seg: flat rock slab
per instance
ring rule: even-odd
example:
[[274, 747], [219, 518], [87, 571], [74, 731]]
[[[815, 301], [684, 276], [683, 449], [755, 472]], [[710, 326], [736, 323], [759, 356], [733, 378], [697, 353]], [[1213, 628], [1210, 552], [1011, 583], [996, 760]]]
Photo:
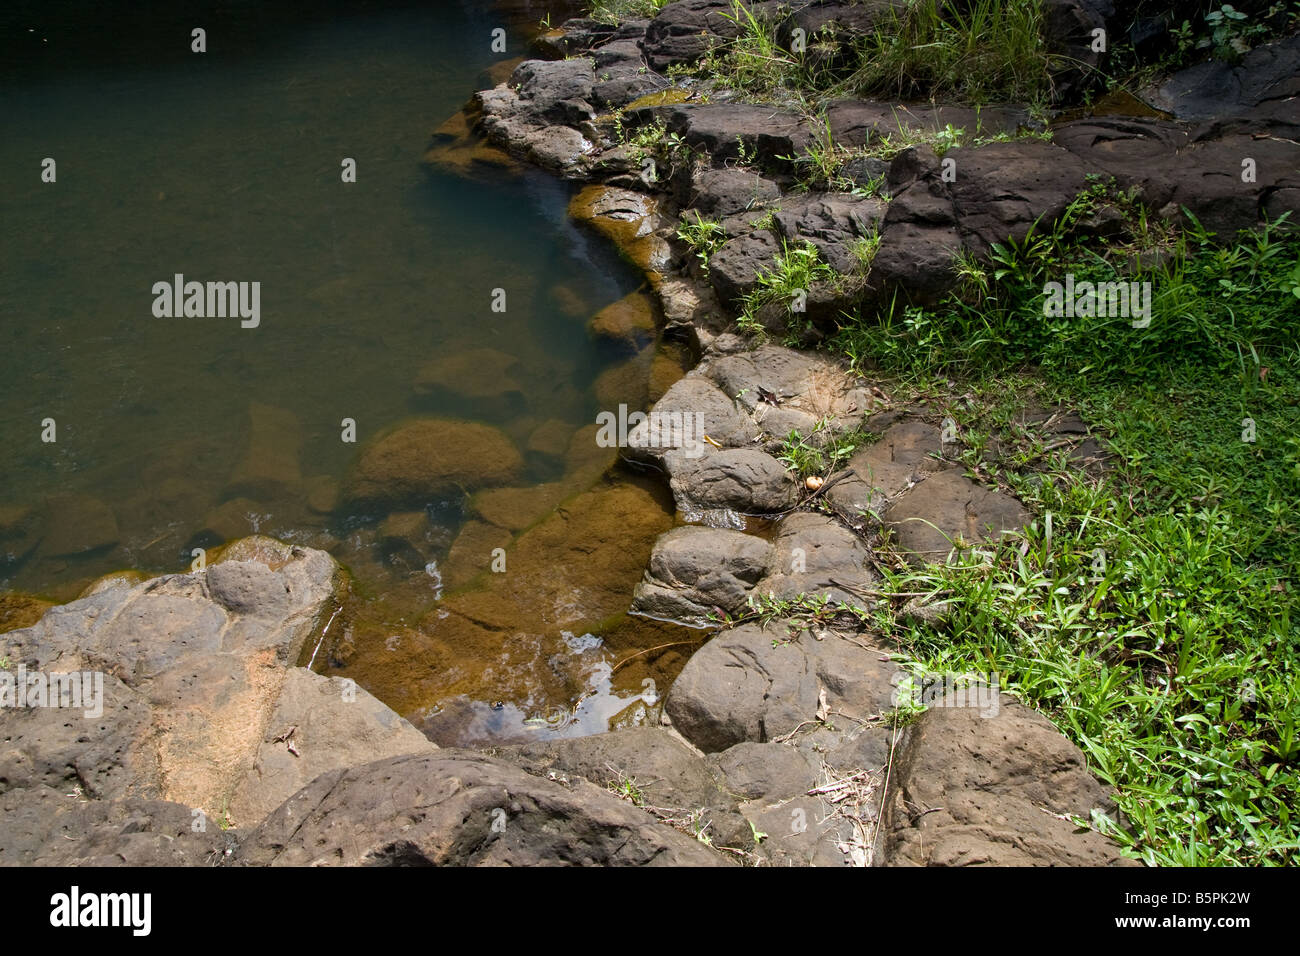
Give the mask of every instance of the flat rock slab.
[[15, 788], [0, 794], [0, 866], [73, 866], [77, 867], [212, 866], [228, 858], [235, 841], [220, 829], [216, 820], [200, 818], [188, 805], [150, 799], [96, 800], [70, 796], [67, 788]]
[[965, 706], [971, 696], [960, 691], [936, 701], [913, 728], [895, 763], [895, 784], [889, 806], [888, 864], [932, 866], [995, 865], [1059, 865], [1070, 866], [1137, 865], [1121, 856], [1117, 844], [1092, 831], [1079, 832], [1073, 823], [1059, 815], [1072, 815], [1088, 819], [1094, 807], [1113, 814], [1114, 808], [1103, 785], [1088, 773], [1082, 753], [1060, 734], [1047, 719], [1002, 694], [996, 708]]
[[977, 134], [991, 136], [1001, 132], [1013, 132], [1029, 117], [1024, 110], [1006, 107], [993, 107], [977, 111], [971, 108], [898, 103], [869, 100], [845, 99], [830, 104], [826, 113], [834, 141], [847, 147], [863, 147], [915, 131], [929, 133], [942, 131], [949, 126], [963, 130], [972, 138]]
[[[438, 749], [421, 732], [355, 683], [338, 678], [327, 678], [299, 666], [289, 670], [251, 767], [231, 797], [229, 812], [234, 820], [259, 821], [320, 774], [394, 756], [432, 751]], [[286, 740], [276, 739], [288, 733]]]
[[[235, 824], [250, 825], [318, 772], [379, 754], [433, 746], [365, 691], [353, 686], [345, 697], [337, 683], [292, 666], [334, 595], [337, 567], [330, 555], [262, 538], [236, 542], [201, 573], [168, 575], [135, 584], [128, 578], [109, 582], [88, 597], [49, 610], [35, 626], [0, 635], [0, 655], [46, 675], [84, 671], [102, 676], [102, 707], [26, 707], [0, 710], [0, 774], [7, 788], [37, 800], [45, 788], [98, 801], [161, 800], [202, 811], [213, 823], [228, 811]], [[297, 756], [270, 739], [296, 725]]]
[[889, 507], [884, 516], [885, 524], [893, 533], [896, 546], [915, 563], [945, 562], [953, 552], [963, 552], [982, 542], [995, 542], [1004, 535], [1020, 533], [1031, 516], [1018, 499], [1000, 491], [989, 489], [967, 478], [960, 470], [952, 469], [935, 474], [919, 483]]
[[938, 457], [944, 450], [940, 428], [918, 420], [908, 419], [889, 426], [880, 439], [856, 452], [847, 463], [846, 470], [853, 474], [838, 481], [826, 492], [826, 497], [837, 512], [855, 527], [863, 526], [863, 517], [880, 516], [889, 502], [905, 494], [914, 485], [930, 474], [954, 467]]
[[583, 779], [565, 783], [530, 774], [504, 761], [471, 751], [444, 750], [427, 754], [399, 757], [322, 775], [279, 807], [241, 844], [236, 861], [248, 865], [304, 866], [407, 865], [609, 865], [714, 866], [730, 863], [723, 855]]

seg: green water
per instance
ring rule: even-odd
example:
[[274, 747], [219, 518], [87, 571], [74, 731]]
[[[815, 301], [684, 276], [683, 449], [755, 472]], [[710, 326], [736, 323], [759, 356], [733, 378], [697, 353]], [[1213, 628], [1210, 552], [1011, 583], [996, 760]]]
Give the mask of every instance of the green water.
[[[6, 341], [0, 353], [0, 514], [12, 527], [0, 546], [0, 590], [22, 590], [68, 600], [97, 575], [124, 568], [186, 571], [193, 547], [214, 545], [211, 516], [232, 498], [231, 476], [251, 440], [250, 414], [271, 406], [284, 443], [297, 444], [303, 482], [341, 482], [366, 438], [413, 414], [466, 417], [500, 426], [521, 446], [537, 424], [555, 419], [576, 427], [594, 421], [593, 380], [609, 363], [584, 331], [587, 317], [640, 285], [640, 278], [600, 242], [566, 220], [569, 187], [539, 172], [464, 179], [420, 164], [431, 130], [457, 111], [502, 54], [491, 52], [489, 30], [503, 17], [468, 5], [461, 8], [379, 10], [241, 37], [240, 55], [220, 55], [221, 21], [209, 29], [209, 55], [176, 54], [63, 67], [6, 65], [0, 145], [0, 309]], [[388, 568], [364, 533], [380, 516], [317, 512], [305, 506], [305, 484], [238, 503], [251, 530], [330, 549], [375, 593], [410, 570]], [[152, 286], [179, 273], [188, 280], [260, 282], [260, 326], [242, 329], [238, 318], [156, 318]], [[520, 394], [502, 401], [414, 388], [422, 367], [439, 358], [486, 347], [516, 359]], [[461, 519], [459, 502], [428, 502], [437, 525], [433, 546], [450, 544]], [[533, 460], [529, 481], [553, 480], [555, 465]], [[342, 419], [356, 420], [357, 445], [341, 441]], [[57, 182], [41, 182], [41, 161], [56, 160]], [[356, 183], [340, 179], [345, 157], [356, 162]], [[496, 288], [506, 292], [506, 312], [491, 310]], [[56, 442], [42, 441], [46, 419], [54, 419]], [[173, 32], [148, 42], [189, 44]], [[517, 28], [509, 55], [524, 53]]]

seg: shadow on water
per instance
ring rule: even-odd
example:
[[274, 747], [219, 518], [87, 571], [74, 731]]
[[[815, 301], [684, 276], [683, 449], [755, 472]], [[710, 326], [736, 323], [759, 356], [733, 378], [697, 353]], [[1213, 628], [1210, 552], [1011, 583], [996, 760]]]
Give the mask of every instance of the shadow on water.
[[[621, 474], [589, 424], [630, 363], [599, 348], [585, 331], [588, 317], [639, 287], [642, 277], [566, 216], [569, 186], [525, 169], [469, 179], [419, 163], [430, 129], [454, 114], [500, 56], [490, 51], [490, 28], [510, 24], [514, 57], [542, 7], [516, 2], [424, 8], [401, 3], [316, 5], [306, 20], [275, 4], [198, 4], [145, 15], [127, 4], [11, 5], [2, 15], [5, 136], [0, 143], [1, 307], [9, 339], [0, 359], [0, 434], [9, 460], [0, 478], [0, 583], [10, 627], [29, 622], [33, 606], [20, 592], [70, 601], [98, 576], [130, 567], [155, 572], [186, 570], [194, 551], [257, 532], [330, 551], [351, 571], [351, 588], [317, 650], [315, 669], [355, 679], [442, 742], [487, 742], [539, 733], [586, 734], [616, 721], [648, 720], [690, 646], [633, 654], [698, 636], [624, 615], [654, 538], [673, 521], [662, 484]], [[424, 501], [399, 512], [352, 507], [343, 493], [360, 448], [412, 416], [476, 420], [499, 429], [524, 453], [524, 472], [511, 488]], [[179, 274], [196, 281], [259, 282], [259, 325], [244, 329], [237, 317], [156, 318], [153, 287]], [[188, 52], [195, 9], [204, 16], [211, 56]], [[56, 159], [56, 182], [40, 181], [43, 158]], [[341, 181], [342, 160], [356, 160], [356, 183]], [[505, 572], [488, 566], [499, 548]], [[508, 307], [491, 309], [498, 288]]]

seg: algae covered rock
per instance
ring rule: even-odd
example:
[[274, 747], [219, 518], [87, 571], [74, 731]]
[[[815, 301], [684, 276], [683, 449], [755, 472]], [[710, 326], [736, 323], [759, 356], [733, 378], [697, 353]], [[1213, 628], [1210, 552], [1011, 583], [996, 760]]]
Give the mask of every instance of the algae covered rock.
[[349, 501], [392, 504], [432, 499], [475, 488], [506, 484], [519, 477], [522, 467], [522, 456], [510, 439], [497, 429], [478, 423], [431, 418], [408, 421], [378, 438], [363, 449], [348, 480], [346, 496]]

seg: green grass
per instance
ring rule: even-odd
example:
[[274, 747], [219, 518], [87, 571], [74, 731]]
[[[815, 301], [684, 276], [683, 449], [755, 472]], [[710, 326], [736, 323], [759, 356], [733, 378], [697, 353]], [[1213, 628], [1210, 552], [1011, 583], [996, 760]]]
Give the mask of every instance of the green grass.
[[778, 43], [779, 19], [756, 15], [738, 1], [728, 16], [739, 27], [737, 38], [719, 42], [697, 66], [679, 71], [708, 78], [719, 86], [756, 100], [789, 102], [809, 106], [821, 100], [849, 95], [913, 98], [947, 98], [976, 104], [1014, 100], [1043, 101], [1050, 95], [1049, 60], [1041, 36], [1042, 12], [1037, 0], [917, 0], [904, 8], [886, 12], [871, 34], [848, 40], [821, 34], [807, 38], [807, 49], [787, 48]]
[[610, 24], [619, 24], [626, 20], [652, 18], [671, 0], [594, 0], [590, 4], [590, 18], [599, 22]]
[[[1000, 249], [993, 263], [962, 262], [967, 281], [960, 292], [935, 309], [898, 308], [881, 318], [847, 320], [836, 342], [861, 367], [890, 372], [898, 390], [969, 397], [947, 405], [970, 449], [962, 460], [1011, 486], [1038, 516], [1023, 540], [1001, 543], [990, 560], [896, 572], [888, 583], [897, 590], [951, 590], [952, 617], [935, 626], [881, 610], [878, 624], [908, 657], [932, 671], [999, 672], [1006, 688], [1046, 714], [1086, 755], [1091, 769], [1115, 788], [1124, 820], [1093, 820], [1138, 859], [1163, 865], [1290, 864], [1300, 863], [1300, 616], [1296, 598], [1300, 543], [1300, 238], [1281, 224], [1222, 245], [1198, 227], [1172, 237], [1150, 226], [1129, 206], [1129, 236], [1106, 242], [1070, 237], [1070, 223]], [[1112, 277], [1137, 243], [1174, 245], [1175, 260], [1142, 276], [1153, 283], [1152, 323], [1139, 329], [1123, 318], [1050, 318], [1043, 315], [1043, 282], [1073, 270], [1077, 279]], [[988, 434], [1012, 431], [1011, 413], [1030, 399], [1069, 403], [1104, 434], [1116, 460], [1108, 476], [1091, 479], [1032, 436], [1021, 434], [1023, 448], [993, 462], [978, 460]], [[1068, 220], [1077, 221], [1105, 202], [1126, 202], [1099, 184], [1083, 196]], [[1255, 442], [1242, 441], [1244, 418], [1255, 422]]]
[[695, 210], [693, 223], [687, 216], [683, 217], [676, 234], [678, 239], [686, 243], [701, 262], [702, 270], [707, 273], [710, 259], [726, 240], [725, 230], [719, 221], [702, 217]]
[[1042, 37], [1042, 9], [1037, 0], [918, 0], [888, 13], [872, 34], [862, 39], [856, 49], [857, 68], [837, 86], [837, 91], [862, 95], [893, 95], [905, 98], [926, 97], [955, 97], [971, 103], [1043, 100], [1050, 89], [1049, 60]]
[[782, 251], [775, 256], [773, 269], [758, 272], [756, 288], [745, 297], [737, 324], [744, 332], [761, 333], [763, 329], [758, 313], [767, 306], [777, 304], [785, 306], [787, 318], [794, 320], [800, 313], [803, 301], [814, 284], [835, 280], [836, 274], [829, 265], [821, 261], [819, 252], [815, 244], [808, 240], [792, 248], [783, 239]]

